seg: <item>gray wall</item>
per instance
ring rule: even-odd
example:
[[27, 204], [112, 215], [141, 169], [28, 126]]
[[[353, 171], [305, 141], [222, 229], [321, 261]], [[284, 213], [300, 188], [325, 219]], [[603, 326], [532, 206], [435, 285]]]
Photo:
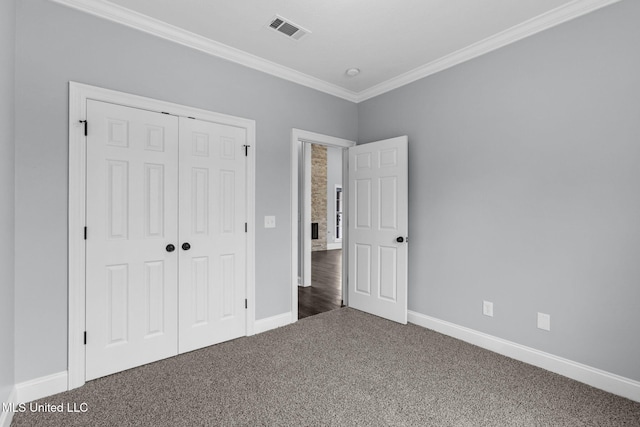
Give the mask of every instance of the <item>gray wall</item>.
[[[407, 134], [409, 138], [410, 228], [409, 309], [640, 381], [640, 122], [640, 24], [640, 1], [626, 0], [386, 94], [359, 104], [359, 143]], [[551, 314], [551, 333], [536, 329], [537, 311]], [[482, 299], [494, 302], [495, 318], [481, 315]]]
[[0, 1], [0, 65], [0, 123], [0, 237], [0, 305], [0, 401], [6, 402], [14, 383], [14, 227], [14, 87], [15, 21], [15, 0]]
[[342, 185], [342, 162], [343, 148], [327, 147], [327, 231], [327, 243], [335, 243], [336, 212], [335, 214], [336, 205], [335, 186], [338, 185]]
[[[640, 3], [627, 0], [356, 106], [347, 102], [43, 0], [22, 0], [17, 7], [15, 174], [15, 381], [13, 366], [13, 324], [13, 165], [12, 110], [13, 0], [0, 5], [0, 151], [0, 230], [3, 236], [0, 264], [0, 397], [5, 398], [12, 384], [67, 369], [67, 142], [68, 80], [76, 81], [253, 119], [257, 121], [257, 319], [289, 311], [289, 240], [289, 146], [292, 127], [364, 142], [405, 134], [410, 137], [410, 309], [639, 380], [640, 268], [640, 192], [636, 189], [640, 178], [640, 96], [640, 61], [636, 46], [640, 36]], [[552, 315], [552, 332], [546, 333], [535, 328], [536, 310]], [[494, 301], [495, 318], [481, 316], [481, 300]], [[262, 216], [276, 214], [278, 227], [273, 230], [262, 229]]]
[[[44, 0], [25, 0], [18, 3], [16, 78], [16, 351], [16, 380], [20, 382], [67, 369], [67, 265], [68, 81], [75, 81], [252, 119], [257, 123], [257, 155], [256, 318], [260, 319], [290, 311], [290, 175], [290, 134], [293, 127], [350, 139], [357, 136], [357, 108], [355, 104], [264, 74]], [[263, 215], [277, 215], [277, 229], [263, 229]]]

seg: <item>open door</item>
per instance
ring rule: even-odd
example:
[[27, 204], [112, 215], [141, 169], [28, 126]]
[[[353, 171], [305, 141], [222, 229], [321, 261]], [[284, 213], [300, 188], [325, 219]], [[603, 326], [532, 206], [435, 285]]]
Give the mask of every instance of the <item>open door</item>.
[[408, 215], [408, 136], [394, 138], [365, 144], [349, 148], [349, 204], [348, 215], [349, 303], [350, 307], [404, 324], [407, 324]]

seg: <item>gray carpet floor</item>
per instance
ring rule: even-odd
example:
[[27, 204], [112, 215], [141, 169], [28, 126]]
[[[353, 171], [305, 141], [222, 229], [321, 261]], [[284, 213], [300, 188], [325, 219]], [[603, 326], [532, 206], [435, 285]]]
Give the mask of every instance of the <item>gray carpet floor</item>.
[[304, 319], [292, 325], [185, 354], [89, 382], [81, 388], [42, 399], [38, 403], [86, 405], [87, 413], [17, 413], [11, 426], [367, 426], [640, 426], [640, 404], [414, 325], [400, 325], [348, 308], [344, 308]]

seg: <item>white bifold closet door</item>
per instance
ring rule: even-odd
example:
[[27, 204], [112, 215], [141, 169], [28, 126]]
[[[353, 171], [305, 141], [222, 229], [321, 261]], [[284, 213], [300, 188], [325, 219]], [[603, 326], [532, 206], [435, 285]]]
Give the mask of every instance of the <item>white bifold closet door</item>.
[[184, 118], [96, 101], [87, 101], [87, 176], [86, 305], [86, 381], [202, 347], [245, 335], [246, 194], [244, 145], [246, 140], [244, 130], [230, 126]]

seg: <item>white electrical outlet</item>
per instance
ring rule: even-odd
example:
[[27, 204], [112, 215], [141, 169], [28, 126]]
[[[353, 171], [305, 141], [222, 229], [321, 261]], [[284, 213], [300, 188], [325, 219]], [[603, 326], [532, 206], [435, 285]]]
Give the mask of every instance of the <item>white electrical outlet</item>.
[[538, 312], [537, 315], [537, 326], [538, 328], [543, 330], [550, 331], [550, 315], [548, 314]]
[[274, 216], [265, 216], [264, 219], [264, 227], [267, 228], [276, 228], [276, 217]]
[[493, 317], [493, 303], [488, 301], [483, 301], [483, 315], [490, 316], [488, 317]]

